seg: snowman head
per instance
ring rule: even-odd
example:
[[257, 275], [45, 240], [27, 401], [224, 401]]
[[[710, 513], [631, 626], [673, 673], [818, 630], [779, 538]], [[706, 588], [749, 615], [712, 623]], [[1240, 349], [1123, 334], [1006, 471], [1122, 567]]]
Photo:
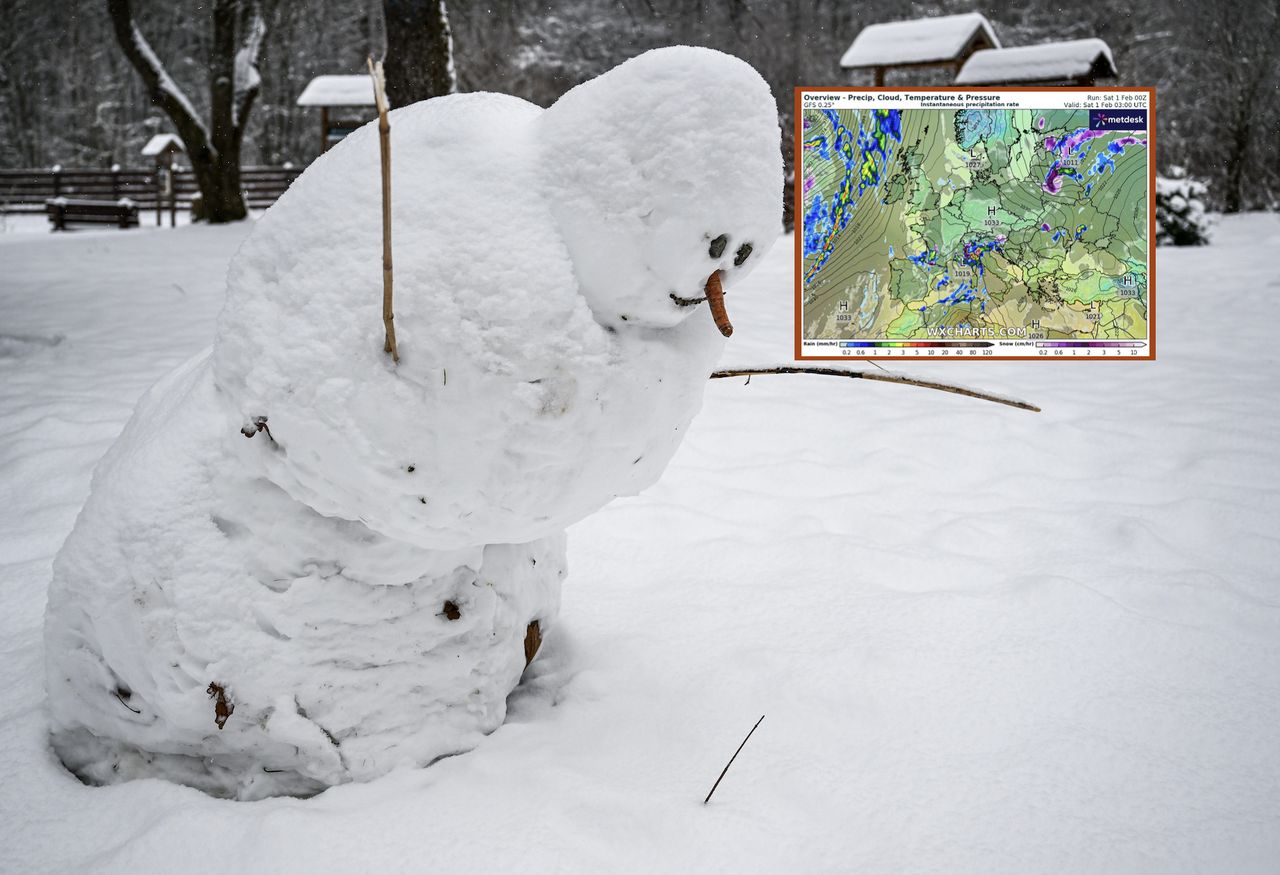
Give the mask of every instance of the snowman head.
[[698, 313], [708, 320], [707, 280], [715, 273], [729, 292], [771, 246], [780, 231], [783, 176], [776, 103], [765, 81], [746, 62], [713, 50], [680, 46], [649, 51], [568, 92], [538, 119], [538, 149], [549, 202], [572, 261], [580, 289], [599, 323], [620, 330], [627, 326], [667, 329]]

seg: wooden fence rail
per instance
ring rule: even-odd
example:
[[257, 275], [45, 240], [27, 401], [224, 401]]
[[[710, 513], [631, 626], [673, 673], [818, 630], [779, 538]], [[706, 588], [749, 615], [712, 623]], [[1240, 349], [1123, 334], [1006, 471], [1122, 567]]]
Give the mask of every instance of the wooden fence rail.
[[[56, 197], [110, 200], [128, 197], [143, 210], [156, 209], [157, 190], [155, 170], [76, 170], [17, 169], [0, 171], [0, 212], [44, 212], [46, 199]], [[274, 166], [248, 166], [241, 169], [241, 180], [249, 208], [266, 208], [276, 201], [301, 172], [301, 168], [289, 168]], [[174, 172], [174, 191], [178, 208], [189, 210], [192, 198], [199, 190], [194, 175], [189, 169]]]

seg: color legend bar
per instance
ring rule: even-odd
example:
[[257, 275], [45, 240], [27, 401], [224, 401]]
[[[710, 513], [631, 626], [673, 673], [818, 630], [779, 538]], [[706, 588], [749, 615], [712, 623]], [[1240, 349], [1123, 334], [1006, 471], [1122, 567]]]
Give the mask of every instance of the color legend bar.
[[992, 342], [977, 341], [848, 341], [839, 343], [840, 347], [851, 348], [988, 348], [994, 346]]
[[1146, 346], [1145, 342], [1121, 341], [1048, 341], [1035, 343], [1037, 347], [1048, 348], [1141, 348]]

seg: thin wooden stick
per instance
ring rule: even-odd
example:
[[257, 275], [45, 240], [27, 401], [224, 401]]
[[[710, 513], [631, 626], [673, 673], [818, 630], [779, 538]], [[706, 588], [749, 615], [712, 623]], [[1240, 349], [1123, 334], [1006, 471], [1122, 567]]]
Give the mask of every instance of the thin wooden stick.
[[1034, 412], [1041, 412], [1040, 408], [1030, 403], [948, 384], [892, 374], [816, 367], [779, 366], [781, 367], [739, 369], [716, 371], [711, 374], [711, 379], [759, 375], [786, 374], [809, 374], [861, 379], [921, 387], [970, 397]]
[[704, 805], [707, 804], [735, 759], [751, 736], [763, 720], [765, 715], [762, 715], [743, 740], [720, 774], [704, 800]]
[[385, 331], [384, 351], [390, 354], [394, 363], [398, 363], [399, 359], [394, 327], [393, 298], [393, 277], [391, 231], [391, 192], [389, 124], [382, 62], [369, 57], [367, 62], [373, 84], [379, 120], [378, 124], [381, 162], [382, 204], [383, 319]]

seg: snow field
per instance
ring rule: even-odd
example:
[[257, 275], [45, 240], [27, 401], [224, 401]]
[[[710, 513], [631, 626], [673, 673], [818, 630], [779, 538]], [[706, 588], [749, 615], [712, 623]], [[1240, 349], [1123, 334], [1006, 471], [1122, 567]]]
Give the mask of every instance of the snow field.
[[[190, 872], [498, 870], [516, 865], [535, 871], [1269, 872], [1280, 851], [1280, 754], [1273, 737], [1280, 698], [1280, 611], [1274, 589], [1280, 497], [1274, 353], [1263, 312], [1280, 288], [1269, 254], [1280, 242], [1276, 216], [1224, 218], [1211, 247], [1160, 251], [1157, 280], [1160, 360], [1141, 364], [994, 363], [891, 366], [1030, 399], [1046, 409], [1037, 415], [906, 387], [786, 376], [713, 382], [689, 436], [659, 484], [571, 527], [562, 617], [525, 683], [510, 697], [507, 723], [468, 754], [302, 800], [231, 803], [157, 780], [89, 789], [64, 772], [47, 745], [40, 626], [51, 559], [86, 496], [89, 473], [148, 384], [206, 344], [222, 294], [223, 271], [246, 228], [111, 232], [1, 240], [1, 441], [0, 746], [6, 768], [0, 803], [6, 826], [0, 869], [27, 872], [152, 872], [181, 861]], [[724, 361], [737, 364], [790, 358], [791, 240], [784, 240], [729, 298], [736, 329]], [[734, 747], [762, 712], [768, 715], [706, 808], [699, 803]]]

